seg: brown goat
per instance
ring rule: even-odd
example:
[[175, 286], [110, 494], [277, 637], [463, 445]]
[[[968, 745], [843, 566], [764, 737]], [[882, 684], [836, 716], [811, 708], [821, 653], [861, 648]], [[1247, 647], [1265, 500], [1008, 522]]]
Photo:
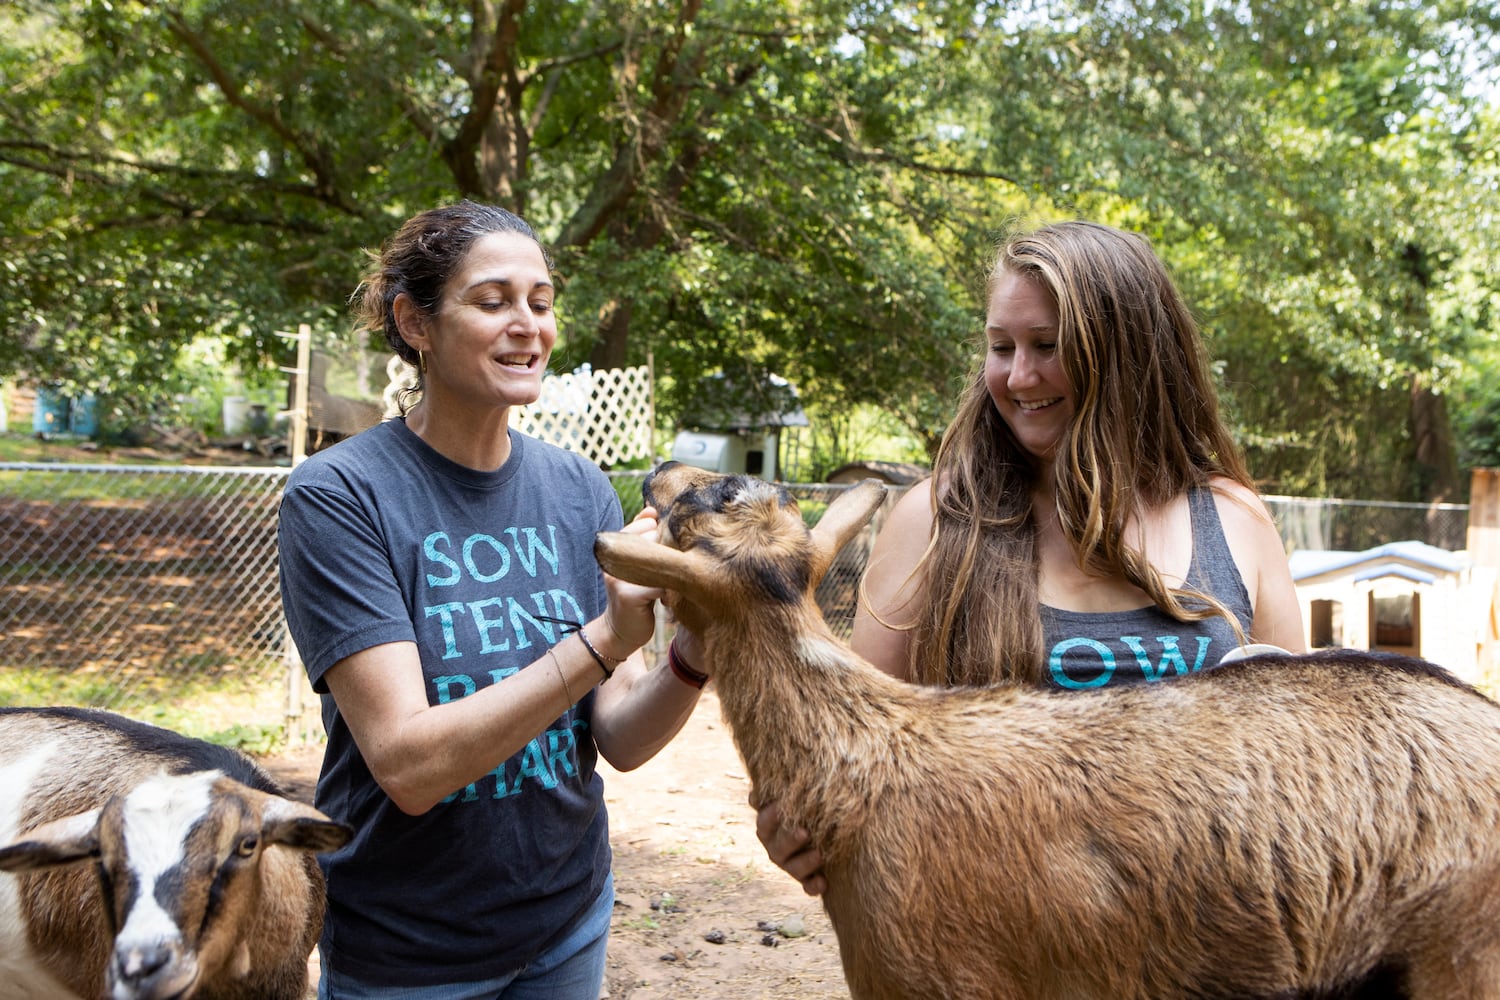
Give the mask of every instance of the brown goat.
[[1020, 688], [938, 689], [899, 683], [858, 658], [830, 633], [810, 595], [831, 560], [883, 499], [878, 484], [864, 483], [836, 499], [810, 533], [787, 492], [757, 481], [668, 464], [646, 480], [646, 499], [661, 513], [660, 544], [618, 533], [599, 535], [595, 552], [607, 573], [678, 592], [677, 618], [698, 636], [757, 801], [777, 801], [789, 823], [808, 828], [825, 859], [827, 906], [853, 997], [1023, 1000], [1186, 1000], [1190, 998], [1500, 998], [1500, 707], [1426, 662], [1341, 650], [1288, 658], [1254, 658], [1167, 683], [1072, 694]]
[[268, 776], [243, 754], [105, 712], [76, 709], [0, 709], [0, 997], [142, 1000], [303, 1000], [307, 986], [307, 960], [322, 928], [325, 882], [313, 854], [346, 844], [352, 832], [311, 807], [282, 797]]

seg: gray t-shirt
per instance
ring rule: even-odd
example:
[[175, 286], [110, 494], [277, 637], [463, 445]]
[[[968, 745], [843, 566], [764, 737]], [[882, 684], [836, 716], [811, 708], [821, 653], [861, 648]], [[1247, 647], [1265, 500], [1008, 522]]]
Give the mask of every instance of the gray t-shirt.
[[[1179, 622], [1153, 605], [1121, 612], [1083, 613], [1043, 606], [1040, 610], [1048, 655], [1047, 675], [1052, 685], [1068, 691], [1181, 676], [1217, 665], [1221, 657], [1240, 643], [1228, 621], [1217, 615], [1198, 622]], [[1188, 493], [1194, 547], [1186, 587], [1214, 597], [1235, 615], [1248, 638], [1252, 619], [1251, 601], [1224, 535], [1211, 489], [1197, 488]]]
[[605, 475], [585, 459], [512, 431], [510, 459], [497, 472], [479, 472], [451, 462], [394, 419], [308, 458], [289, 478], [280, 509], [281, 589], [289, 626], [321, 704], [328, 745], [316, 795], [316, 806], [357, 830], [349, 846], [322, 859], [328, 878], [328, 907], [322, 942], [331, 967], [362, 981], [400, 987], [486, 979], [517, 970], [569, 929], [601, 891], [610, 867], [607, 823], [591, 728], [592, 692], [494, 771], [418, 817], [401, 813], [374, 781], [322, 678], [343, 657], [382, 643], [416, 642], [431, 705], [465, 697], [534, 662], [564, 634], [548, 617], [588, 622], [605, 608], [605, 589], [592, 547], [597, 532], [621, 527], [621, 506]]

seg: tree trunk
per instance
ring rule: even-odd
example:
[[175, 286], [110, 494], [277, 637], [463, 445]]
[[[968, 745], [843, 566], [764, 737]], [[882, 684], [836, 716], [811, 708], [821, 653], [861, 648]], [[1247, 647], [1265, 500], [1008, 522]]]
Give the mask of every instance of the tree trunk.
[[596, 327], [596, 337], [589, 354], [589, 363], [596, 370], [608, 370], [622, 368], [627, 365], [628, 337], [633, 303], [627, 298], [617, 298], [607, 304]]
[[1411, 382], [1409, 418], [1412, 444], [1413, 477], [1423, 499], [1429, 502], [1444, 502], [1461, 494], [1456, 455], [1445, 398], [1431, 391], [1422, 375], [1414, 375]]

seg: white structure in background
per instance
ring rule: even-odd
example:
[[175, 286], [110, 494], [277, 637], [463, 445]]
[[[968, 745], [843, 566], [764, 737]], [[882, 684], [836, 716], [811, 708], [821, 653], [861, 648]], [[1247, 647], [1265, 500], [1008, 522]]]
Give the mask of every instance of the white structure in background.
[[[603, 467], [654, 455], [654, 405], [651, 366], [594, 371], [587, 363], [571, 373], [544, 376], [540, 398], [534, 403], [511, 410], [511, 425], [529, 435], [583, 455]], [[393, 354], [387, 363], [388, 384], [382, 394], [385, 419], [397, 415], [397, 394], [415, 383], [415, 370]]]
[[403, 361], [398, 355], [391, 354], [386, 364], [387, 384], [382, 392], [382, 420], [388, 420], [399, 415], [398, 397], [402, 393], [416, 386], [416, 369]]
[[1397, 541], [1359, 552], [1298, 549], [1289, 558], [1309, 647], [1338, 646], [1403, 653], [1433, 660], [1471, 683], [1479, 678], [1481, 646], [1485, 643], [1495, 595], [1496, 570], [1477, 565], [1467, 552], [1452, 552], [1415, 541]]
[[784, 428], [809, 426], [794, 386], [785, 378], [772, 374], [758, 380], [734, 379], [718, 373], [700, 381], [694, 403], [681, 417], [682, 428], [673, 440], [670, 458], [688, 465], [721, 473], [754, 475], [767, 481], [782, 477], [781, 434]]

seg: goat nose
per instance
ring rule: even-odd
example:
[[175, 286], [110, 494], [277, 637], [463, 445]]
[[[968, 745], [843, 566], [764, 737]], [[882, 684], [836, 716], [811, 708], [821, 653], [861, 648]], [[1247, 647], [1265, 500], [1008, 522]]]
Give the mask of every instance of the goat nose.
[[674, 460], [668, 460], [659, 464], [646, 475], [642, 482], [642, 493], [644, 502], [650, 506], [655, 506], [653, 496], [652, 487], [657, 475], [681, 464]]
[[160, 942], [142, 946], [133, 946], [116, 952], [110, 971], [108, 996], [117, 1000], [141, 1000], [171, 994], [157, 988], [160, 978], [175, 979], [172, 973], [178, 951], [171, 944]]

